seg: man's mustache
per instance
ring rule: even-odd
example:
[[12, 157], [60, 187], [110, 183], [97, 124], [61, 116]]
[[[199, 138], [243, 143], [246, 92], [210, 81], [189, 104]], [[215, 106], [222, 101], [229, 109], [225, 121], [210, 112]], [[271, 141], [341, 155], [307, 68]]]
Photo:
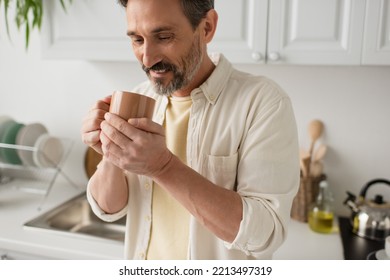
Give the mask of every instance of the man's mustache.
[[152, 70], [153, 71], [162, 71], [160, 70], [167, 71], [175, 71], [176, 67], [173, 65], [169, 63], [163, 62], [159, 62], [157, 63], [151, 67], [147, 67], [144, 65], [142, 65], [142, 69], [147, 73], [148, 73]]

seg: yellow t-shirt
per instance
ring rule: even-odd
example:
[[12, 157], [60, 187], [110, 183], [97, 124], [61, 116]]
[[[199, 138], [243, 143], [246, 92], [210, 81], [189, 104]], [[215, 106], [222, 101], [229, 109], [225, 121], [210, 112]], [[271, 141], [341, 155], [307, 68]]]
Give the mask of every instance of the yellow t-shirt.
[[[152, 205], [152, 222], [151, 237], [147, 254], [147, 259], [154, 259], [152, 260], [165, 259], [171, 260], [180, 259], [187, 259], [189, 232], [189, 212], [168, 193], [154, 182], [153, 190]], [[187, 137], [188, 123], [192, 101], [191, 97], [170, 97], [168, 106], [166, 111], [165, 126], [167, 148], [182, 161], [186, 163], [186, 141]]]

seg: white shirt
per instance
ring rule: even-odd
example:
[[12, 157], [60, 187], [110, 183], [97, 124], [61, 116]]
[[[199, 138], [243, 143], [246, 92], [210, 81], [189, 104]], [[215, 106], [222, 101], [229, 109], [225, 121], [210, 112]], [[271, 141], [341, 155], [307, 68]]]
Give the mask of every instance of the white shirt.
[[[274, 251], [282, 244], [286, 237], [292, 201], [299, 187], [299, 150], [296, 123], [290, 99], [279, 86], [267, 78], [255, 76], [235, 70], [229, 62], [221, 55], [215, 62], [217, 66], [209, 78], [202, 85], [191, 92], [192, 104], [188, 128], [187, 145], [187, 164], [196, 171], [217, 185], [238, 192], [243, 201], [243, 216], [237, 236], [232, 243], [225, 242], [214, 235], [191, 216], [188, 255], [190, 259], [271, 259]], [[87, 195], [93, 210], [102, 220], [113, 221], [127, 214], [127, 220], [125, 242], [125, 259], [145, 259], [150, 235], [151, 222], [152, 180], [145, 176], [140, 176], [126, 172], [129, 186], [128, 206], [116, 214], [105, 214], [93, 199], [88, 188]], [[136, 91], [151, 96], [157, 100], [155, 109], [154, 120], [162, 125], [168, 101], [166, 97], [155, 94], [149, 81], [137, 86]]]

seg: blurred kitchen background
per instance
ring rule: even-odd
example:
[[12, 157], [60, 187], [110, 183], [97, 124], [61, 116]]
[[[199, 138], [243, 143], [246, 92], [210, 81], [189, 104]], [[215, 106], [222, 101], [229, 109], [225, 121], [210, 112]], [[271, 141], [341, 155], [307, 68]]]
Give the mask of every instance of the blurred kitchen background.
[[[351, 211], [342, 204], [348, 190], [357, 194], [365, 183], [374, 178], [390, 178], [390, 11], [388, 1], [371, 1], [382, 3], [387, 29], [383, 30], [385, 59], [378, 63], [368, 63], [362, 66], [361, 58], [365, 38], [364, 15], [368, 15], [366, 1], [313, 1], [326, 7], [316, 16], [317, 27], [324, 26], [324, 32], [338, 32], [326, 30], [333, 24], [324, 25], [324, 20], [329, 20], [328, 14], [339, 10], [333, 17], [340, 16], [341, 21], [358, 14], [362, 15], [361, 25], [354, 19], [353, 32], [363, 36], [351, 43], [359, 45], [352, 52], [354, 63], [348, 58], [321, 59], [321, 50], [311, 58], [302, 57], [300, 61], [288, 60], [288, 48], [265, 60], [265, 54], [250, 49], [262, 47], [257, 35], [273, 36], [272, 21], [268, 17], [269, 27], [268, 33], [263, 27], [244, 29], [249, 20], [254, 24], [261, 24], [263, 20], [267, 21], [267, 12], [277, 8], [289, 11], [306, 2], [306, 11], [317, 8], [310, 6], [309, 1], [292, 1], [296, 7], [289, 7], [285, 1], [271, 1], [280, 7], [268, 7], [266, 11], [251, 13], [253, 6], [258, 9], [268, 1], [226, 1], [226, 6], [221, 6], [220, 33], [222, 50], [232, 56], [242, 45], [225, 44], [223, 39], [234, 39], [241, 34], [246, 34], [242, 41], [259, 40], [246, 48], [249, 55], [238, 56], [234, 64], [239, 69], [257, 75], [267, 76], [278, 82], [290, 96], [295, 110], [301, 148], [309, 149], [308, 123], [314, 119], [321, 119], [326, 127], [319, 142], [327, 145], [328, 149], [324, 159], [324, 165], [330, 188], [335, 196], [335, 210], [337, 214], [348, 216]], [[108, 43], [125, 34], [126, 23], [123, 12], [115, 7], [116, 16], [104, 14], [114, 1], [96, 1], [102, 8], [98, 8], [90, 1], [74, 1], [65, 14], [60, 7], [50, 6], [55, 15], [46, 16], [42, 33], [32, 30], [28, 50], [25, 49], [24, 30], [18, 31], [13, 20], [13, 12], [9, 18], [11, 41], [7, 36], [4, 21], [0, 22], [0, 115], [7, 115], [23, 123], [40, 122], [46, 125], [51, 134], [72, 139], [75, 143], [63, 170], [78, 184], [85, 187], [87, 180], [84, 167], [85, 145], [81, 142], [80, 131], [82, 119], [94, 102], [118, 89], [130, 89], [146, 78], [139, 65], [133, 58], [130, 42], [123, 38], [125, 47], [119, 52]], [[237, 21], [227, 17], [228, 9], [233, 9], [245, 17]], [[78, 55], [77, 40], [84, 40], [81, 44], [88, 48]], [[345, 14], [344, 2], [353, 3], [350, 14]], [[375, 193], [382, 192], [389, 201], [390, 191], [378, 189]], [[298, 21], [304, 31], [312, 28]], [[95, 47], [94, 42], [100, 34], [103, 38]], [[125, 56], [128, 51], [129, 61], [120, 59]], [[66, 19], [68, 28], [61, 26]], [[69, 35], [75, 29], [79, 34]], [[250, 34], [255, 31], [259, 32], [254, 37]], [[99, 54], [99, 48], [106, 49]], [[92, 32], [83, 34], [86, 29]], [[107, 22], [114, 17], [114, 22]], [[4, 16], [1, 10], [0, 19]], [[347, 49], [346, 56], [351, 54]], [[272, 46], [268, 44], [268, 52]]]

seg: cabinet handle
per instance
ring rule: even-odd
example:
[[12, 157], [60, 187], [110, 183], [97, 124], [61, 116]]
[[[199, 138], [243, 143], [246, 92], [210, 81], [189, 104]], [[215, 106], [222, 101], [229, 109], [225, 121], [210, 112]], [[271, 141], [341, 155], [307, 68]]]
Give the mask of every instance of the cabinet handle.
[[277, 52], [270, 52], [268, 56], [271, 61], [276, 61], [280, 60], [280, 54]]
[[261, 61], [263, 58], [261, 53], [259, 52], [253, 52], [252, 55], [252, 59], [256, 61]]

